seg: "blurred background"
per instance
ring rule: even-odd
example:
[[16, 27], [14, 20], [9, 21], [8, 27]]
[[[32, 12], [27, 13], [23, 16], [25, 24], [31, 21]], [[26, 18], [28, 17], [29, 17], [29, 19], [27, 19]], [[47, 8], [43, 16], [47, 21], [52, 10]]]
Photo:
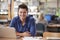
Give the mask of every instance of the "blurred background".
[[[29, 10], [28, 10], [29, 12], [28, 12], [28, 15], [32, 16], [32, 17], [34, 17], [34, 19], [37, 20], [35, 21], [37, 25], [36, 26], [38, 26], [38, 23], [43, 23], [46, 27], [48, 24], [60, 24], [60, 0], [0, 0], [0, 24], [1, 26], [9, 26], [10, 22], [13, 19], [13, 17], [17, 16], [17, 13], [18, 13], [18, 5], [20, 5], [21, 3], [25, 3], [27, 5]], [[41, 22], [40, 18], [41, 18], [41, 14], [43, 14], [44, 20], [46, 20], [46, 21], [43, 21]], [[44, 27], [44, 29], [42, 27], [37, 27], [38, 29], [37, 30], [39, 30], [39, 31], [36, 32], [40, 32], [40, 29], [43, 30], [46, 28]], [[39, 25], [41, 25], [39, 24]], [[39, 21], [40, 21], [40, 22]], [[40, 29], [39, 28], [40, 28]]]

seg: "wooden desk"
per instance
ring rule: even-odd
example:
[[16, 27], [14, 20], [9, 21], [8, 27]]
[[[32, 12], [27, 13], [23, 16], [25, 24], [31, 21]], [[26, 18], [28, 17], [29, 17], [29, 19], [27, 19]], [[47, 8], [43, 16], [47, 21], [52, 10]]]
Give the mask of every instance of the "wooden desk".
[[60, 24], [49, 24], [47, 27], [47, 31], [52, 32], [60, 32]]
[[[23, 38], [16, 39], [10, 38], [0, 38], [0, 40], [23, 40]], [[39, 39], [42, 40], [43, 40], [43, 38]], [[29, 39], [28, 38], [28, 40], [29, 40]]]
[[44, 32], [43, 34], [43, 38], [46, 40], [49, 36], [50, 38], [48, 39], [52, 38], [57, 39], [55, 38], [59, 39], [58, 38], [60, 39], [60, 33], [48, 32]]
[[22, 38], [17, 39], [9, 38], [0, 38], [0, 40], [22, 40]]

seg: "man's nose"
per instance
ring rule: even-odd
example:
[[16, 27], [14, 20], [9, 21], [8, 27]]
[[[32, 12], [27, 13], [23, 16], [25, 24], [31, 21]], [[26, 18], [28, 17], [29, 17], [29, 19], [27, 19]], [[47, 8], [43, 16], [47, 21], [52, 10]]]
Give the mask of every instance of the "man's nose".
[[24, 13], [21, 14], [24, 15]]

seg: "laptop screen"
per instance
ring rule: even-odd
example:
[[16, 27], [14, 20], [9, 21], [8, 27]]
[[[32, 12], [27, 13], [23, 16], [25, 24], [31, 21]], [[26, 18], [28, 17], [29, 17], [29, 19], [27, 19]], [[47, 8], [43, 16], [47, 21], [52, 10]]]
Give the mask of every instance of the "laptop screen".
[[48, 21], [51, 21], [51, 15], [45, 15], [45, 19]]

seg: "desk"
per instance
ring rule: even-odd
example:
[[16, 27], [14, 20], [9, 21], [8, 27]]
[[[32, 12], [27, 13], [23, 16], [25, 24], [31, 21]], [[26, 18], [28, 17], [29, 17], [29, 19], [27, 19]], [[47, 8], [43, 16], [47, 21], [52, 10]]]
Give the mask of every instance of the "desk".
[[43, 37], [45, 40], [49, 38], [50, 39], [59, 39], [60, 40], [60, 33], [48, 32], [44, 32], [43, 35]]
[[47, 31], [52, 32], [60, 32], [60, 24], [49, 24], [47, 27]]
[[17, 39], [9, 38], [0, 38], [0, 40], [22, 40], [22, 38]]
[[[16, 39], [10, 38], [0, 38], [0, 40], [23, 40], [23, 38]], [[43, 38], [38, 38], [40, 39], [33, 39], [36, 40], [43, 40]], [[25, 40], [27, 39], [27, 40], [31, 39], [29, 40], [34, 40], [30, 38], [29, 39], [25, 38]], [[33, 38], [34, 38], [34, 37], [33, 36]], [[35, 38], [36, 38], [36, 37], [35, 36]]]

